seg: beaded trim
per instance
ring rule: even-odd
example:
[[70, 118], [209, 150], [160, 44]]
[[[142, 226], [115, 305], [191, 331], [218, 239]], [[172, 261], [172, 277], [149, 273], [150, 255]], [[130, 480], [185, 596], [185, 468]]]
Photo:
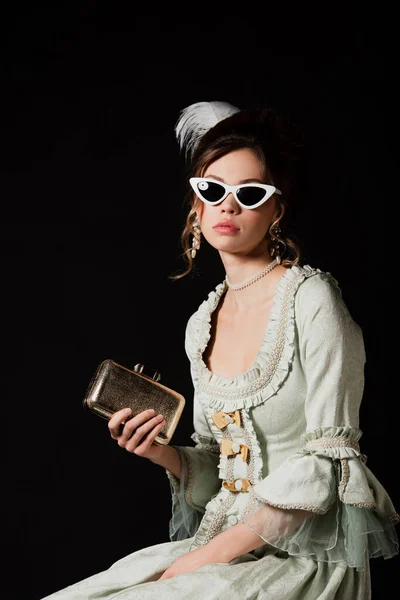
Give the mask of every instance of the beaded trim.
[[214, 517], [210, 525], [203, 541], [200, 545], [205, 545], [218, 534], [222, 526], [225, 515], [227, 511], [235, 502], [236, 498], [234, 493], [230, 493], [228, 497], [223, 501], [221, 505], [216, 512]]
[[241, 411], [245, 433], [245, 439], [249, 447], [251, 461], [249, 474], [249, 478], [253, 484], [263, 479], [263, 463], [262, 454], [258, 437], [253, 424], [249, 409], [243, 408]]
[[248, 514], [255, 508], [257, 499], [254, 493], [254, 491], [253, 487], [249, 487], [249, 499], [247, 503], [241, 516], [241, 521], [243, 522]]
[[[227, 462], [226, 479], [230, 481], [234, 478], [233, 475], [233, 459], [236, 457], [227, 457]], [[229, 441], [233, 441], [233, 439], [230, 433], [226, 427], [222, 432], [223, 438], [229, 440]]]
[[165, 469], [166, 474], [171, 484], [172, 488], [172, 502], [174, 506], [178, 501], [178, 493], [179, 479], [174, 476], [168, 469]]
[[[236, 499], [236, 493], [231, 491], [229, 495], [223, 502], [217, 511], [213, 518], [202, 543], [203, 546], [210, 541], [220, 531], [226, 512], [234, 503]], [[249, 460], [247, 464], [247, 478], [253, 485], [254, 461], [254, 456], [252, 440], [244, 424], [249, 420], [247, 414], [244, 410], [240, 415], [242, 424], [240, 428], [249, 450]], [[230, 481], [234, 479], [234, 462], [235, 456], [231, 457], [227, 457], [226, 481]], [[254, 495], [252, 495], [253, 490], [252, 485], [248, 489], [250, 497], [245, 509], [245, 514], [251, 510], [255, 503]], [[228, 427], [221, 430], [224, 439], [234, 441]]]
[[304, 510], [318, 514], [324, 514], [328, 511], [326, 509], [322, 509], [308, 504], [302, 503], [285, 504], [277, 503], [273, 503], [259, 495], [255, 490], [253, 490], [255, 497], [265, 504], [278, 508], [288, 510], [297, 509]]
[[198, 390], [214, 397], [225, 398], [232, 400], [240, 399], [254, 395], [268, 384], [273, 378], [277, 369], [282, 356], [286, 340], [286, 332], [289, 315], [289, 308], [291, 299], [295, 288], [298, 282], [299, 276], [297, 275], [287, 286], [284, 293], [279, 320], [279, 325], [277, 331], [275, 344], [272, 352], [265, 369], [257, 380], [246, 386], [237, 389], [236, 391], [231, 388], [227, 389], [212, 385], [201, 379], [198, 384]]
[[349, 447], [357, 451], [361, 451], [358, 443], [352, 440], [344, 438], [330, 438], [324, 437], [319, 439], [308, 441], [304, 447], [305, 450], [312, 450], [324, 448]]
[[377, 508], [377, 504], [374, 502], [362, 502], [358, 503], [342, 502], [345, 504], [351, 506], [359, 507], [363, 508], [367, 508], [373, 510]]
[[[247, 445], [249, 449], [249, 457], [250, 459], [248, 464], [247, 473], [247, 478], [253, 486], [254, 484], [254, 456], [253, 443], [248, 431], [246, 427], [243, 427], [243, 436]], [[248, 417], [247, 418], [247, 414], [242, 414], [242, 422], [246, 422]]]
[[[238, 409], [240, 416], [240, 421], [243, 425], [238, 426], [244, 438], [248, 448], [246, 464], [248, 465], [246, 477], [253, 484], [253, 464], [254, 462], [252, 448], [252, 442], [248, 432], [244, 424], [244, 416], [242, 411]], [[236, 454], [234, 455], [227, 456], [220, 454], [220, 458], [226, 459], [226, 466], [225, 481], [231, 481], [235, 479], [234, 474], [234, 462], [236, 458]], [[233, 443], [234, 440], [228, 426], [224, 428], [220, 430], [223, 438]], [[247, 414], [245, 418], [247, 419]]]
[[338, 493], [339, 497], [343, 502], [343, 497], [346, 486], [349, 480], [350, 472], [348, 464], [348, 459], [340, 459], [341, 469], [341, 475], [339, 484], [338, 489]]
[[186, 461], [188, 476], [187, 486], [185, 494], [186, 502], [198, 510], [204, 513], [204, 508], [196, 505], [192, 499], [192, 492], [194, 485], [195, 480], [195, 476], [193, 467], [192, 462], [188, 454], [182, 446], [181, 449], [182, 453]]
[[338, 491], [339, 499], [345, 504], [358, 507], [372, 509], [378, 508], [376, 502], [364, 502], [354, 503], [346, 502], [344, 498], [344, 492], [350, 477], [350, 471], [348, 463], [349, 458], [340, 459], [341, 470], [341, 474], [340, 481], [338, 487]]

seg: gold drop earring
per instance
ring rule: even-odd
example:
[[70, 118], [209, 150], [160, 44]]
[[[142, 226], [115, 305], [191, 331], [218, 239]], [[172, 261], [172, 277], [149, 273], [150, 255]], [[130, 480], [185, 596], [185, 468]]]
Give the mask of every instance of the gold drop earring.
[[270, 228], [269, 233], [271, 238], [270, 249], [270, 253], [271, 257], [275, 257], [279, 265], [281, 262], [281, 258], [279, 250], [280, 244], [285, 245], [281, 237], [281, 229], [279, 223], [273, 223]]
[[201, 232], [199, 220], [197, 216], [193, 222], [192, 226], [193, 234], [192, 245], [191, 256], [193, 260], [197, 254], [195, 253], [199, 250], [201, 241]]

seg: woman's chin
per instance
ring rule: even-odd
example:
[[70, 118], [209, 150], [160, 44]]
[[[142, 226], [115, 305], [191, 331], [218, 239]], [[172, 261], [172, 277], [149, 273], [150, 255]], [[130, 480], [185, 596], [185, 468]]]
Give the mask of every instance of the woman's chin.
[[[241, 254], [245, 255], [252, 254], [260, 254], [267, 250], [267, 244], [263, 243], [265, 239], [255, 244], [254, 240], [245, 240], [242, 238], [231, 236], [217, 236], [219, 237], [209, 236], [208, 243], [215, 248], [218, 252], [223, 253]], [[260, 246], [265, 245], [265, 249]]]

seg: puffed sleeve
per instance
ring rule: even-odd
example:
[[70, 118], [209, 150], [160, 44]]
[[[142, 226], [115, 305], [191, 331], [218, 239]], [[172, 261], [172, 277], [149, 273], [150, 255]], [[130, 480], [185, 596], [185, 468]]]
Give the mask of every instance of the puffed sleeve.
[[[213, 436], [206, 419], [202, 405], [198, 400], [195, 391], [193, 402], [193, 421], [194, 431], [191, 436], [195, 446], [182, 446], [172, 445], [178, 452], [181, 459], [181, 471], [179, 479], [166, 469], [166, 473], [171, 485], [172, 505], [172, 515], [169, 525], [169, 536], [171, 541], [176, 541], [192, 537], [197, 531], [207, 503], [217, 494], [221, 486], [218, 467], [220, 450], [219, 445]], [[185, 344], [186, 352], [192, 364], [193, 350], [195, 343], [195, 332], [193, 327], [194, 319], [190, 318], [186, 329]]]
[[295, 318], [299, 357], [302, 364], [306, 383], [305, 413], [307, 426], [296, 454], [292, 455], [266, 477], [254, 485], [253, 492], [258, 502], [254, 510], [243, 522], [266, 542], [293, 555], [311, 556], [317, 560], [332, 561], [346, 561], [349, 566], [363, 569], [369, 557], [390, 558], [398, 553], [398, 540], [394, 526], [400, 519], [385, 489], [366, 465], [366, 456], [361, 453], [359, 443], [362, 433], [359, 427], [359, 412], [364, 386], [365, 351], [361, 329], [353, 320], [344, 302], [336, 280], [328, 273], [319, 273], [304, 280], [298, 288], [295, 299]]

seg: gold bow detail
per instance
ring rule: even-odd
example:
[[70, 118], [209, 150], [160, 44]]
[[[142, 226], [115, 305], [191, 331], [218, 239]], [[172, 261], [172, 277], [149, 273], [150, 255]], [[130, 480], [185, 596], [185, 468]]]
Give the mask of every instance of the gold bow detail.
[[223, 487], [228, 490], [234, 492], [238, 492], [242, 491], [246, 492], [251, 485], [251, 484], [247, 479], [243, 478], [241, 479], [236, 479], [230, 482], [224, 481], [223, 483]]
[[240, 427], [241, 425], [241, 419], [240, 410], [236, 410], [233, 412], [227, 412], [221, 411], [213, 414], [212, 419], [217, 428], [221, 429], [225, 427], [229, 424], [234, 423]]
[[[243, 461], [246, 462], [248, 454], [248, 445], [236, 443], [231, 440], [226, 439], [222, 439], [220, 446], [221, 451], [221, 455], [225, 456], [229, 456], [237, 454], [240, 452], [240, 455]], [[235, 445], [239, 446], [239, 450], [235, 450], [231, 447]]]

